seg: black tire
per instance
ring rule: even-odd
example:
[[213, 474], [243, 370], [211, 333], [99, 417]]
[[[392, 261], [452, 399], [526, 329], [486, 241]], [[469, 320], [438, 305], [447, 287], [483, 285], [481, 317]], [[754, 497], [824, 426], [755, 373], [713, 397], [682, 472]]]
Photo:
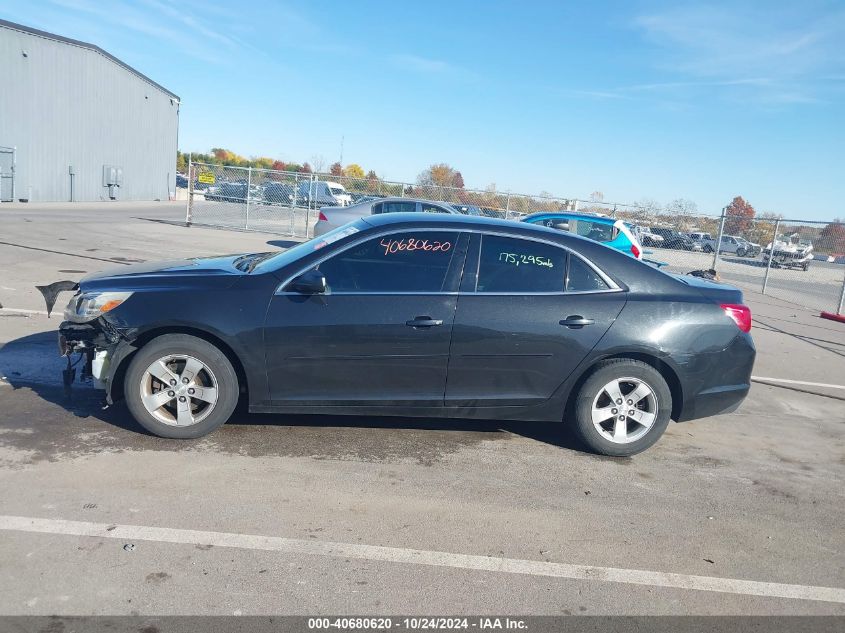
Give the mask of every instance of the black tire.
[[738, 248], [736, 252], [736, 255], [739, 257], [745, 257], [746, 255], [746, 250], [743, 248]]
[[712, 253], [714, 249], [708, 244], [706, 245], [705, 245], [703, 249], [705, 253]]
[[[598, 364], [593, 371], [580, 387], [572, 408], [574, 430], [579, 439], [591, 450], [602, 455], [623, 457], [638, 454], [653, 445], [663, 434], [669, 423], [672, 407], [672, 398], [670, 389], [661, 374], [651, 366], [641, 361], [630, 359], [611, 359]], [[640, 380], [650, 387], [657, 401], [657, 414], [652, 425], [643, 436], [629, 443], [618, 443], [604, 437], [595, 427], [592, 420], [593, 401], [602, 393], [603, 387], [613, 380], [627, 377]]]
[[809, 262], [804, 262], [802, 265], [802, 270], [804, 271], [808, 271], [809, 267]]
[[[237, 375], [230, 361], [217, 347], [202, 339], [184, 334], [167, 334], [154, 339], [138, 351], [131, 360], [124, 381], [124, 394], [128, 409], [138, 423], [151, 433], [161, 437], [177, 439], [192, 439], [201, 437], [215, 430], [229, 419], [239, 401], [239, 384]], [[174, 426], [158, 420], [143, 404], [141, 392], [147, 370], [153, 362], [171, 355], [183, 355], [195, 358], [210, 370], [216, 382], [216, 401], [210, 411], [197, 423], [187, 426]], [[201, 408], [205, 403], [199, 402]]]

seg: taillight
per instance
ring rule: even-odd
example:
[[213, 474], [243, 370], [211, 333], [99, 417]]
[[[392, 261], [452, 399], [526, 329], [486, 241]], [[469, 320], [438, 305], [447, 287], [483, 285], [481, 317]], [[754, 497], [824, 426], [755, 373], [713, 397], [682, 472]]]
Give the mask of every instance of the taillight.
[[641, 252], [637, 245], [632, 243], [630, 248], [630, 252], [632, 253], [635, 258], [639, 259]]
[[721, 304], [721, 307], [727, 316], [731, 318], [742, 331], [746, 333], [750, 331], [752, 324], [752, 320], [750, 308], [748, 306], [737, 304]]
[[328, 222], [328, 219], [322, 211], [320, 211], [318, 217], [318, 221], [321, 221]]

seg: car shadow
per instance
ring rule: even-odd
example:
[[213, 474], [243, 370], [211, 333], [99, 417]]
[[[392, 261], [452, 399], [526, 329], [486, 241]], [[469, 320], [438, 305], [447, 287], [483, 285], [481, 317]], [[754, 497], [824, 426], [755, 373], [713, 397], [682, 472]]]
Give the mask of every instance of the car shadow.
[[[5, 443], [23, 443], [20, 447], [46, 454], [46, 458], [111, 450], [192, 450], [198, 447], [224, 453], [258, 456], [293, 456], [326, 459], [361, 459], [369, 461], [391, 461], [410, 459], [428, 465], [464, 447], [487, 441], [507, 441], [519, 436], [559, 448], [585, 453], [585, 449], [564, 424], [512, 421], [434, 418], [327, 415], [256, 414], [247, 412], [242, 402], [225, 426], [206, 437], [191, 441], [168, 440], [152, 435], [136, 422], [122, 402], [107, 407], [102, 393], [89, 383], [79, 383], [80, 365], [76, 366], [76, 381], [68, 393], [61, 378], [67, 360], [58, 356], [55, 332], [41, 332], [16, 339], [0, 347], [0, 374], [12, 388], [4, 387], [2, 393], [4, 414], [0, 419]], [[103, 433], [105, 424], [115, 432]], [[270, 427], [283, 431], [273, 433]]]
[[767, 265], [765, 261], [757, 259], [734, 257], [725, 257], [723, 254], [719, 259], [724, 262], [743, 265], [758, 268], [766, 268]]

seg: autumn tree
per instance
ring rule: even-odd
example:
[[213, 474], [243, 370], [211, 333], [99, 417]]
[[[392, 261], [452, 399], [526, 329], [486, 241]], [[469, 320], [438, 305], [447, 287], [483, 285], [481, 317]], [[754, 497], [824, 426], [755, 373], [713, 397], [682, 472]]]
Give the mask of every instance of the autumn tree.
[[455, 171], [453, 182], [453, 186], [462, 189], [466, 186], [465, 185], [464, 180], [460, 171]]
[[251, 165], [250, 166], [263, 169], [269, 169], [272, 167], [274, 160], [268, 157], [258, 157], [250, 160]]
[[188, 163], [184, 153], [177, 151], [176, 167], [176, 171], [182, 173], [186, 172], [188, 165]]
[[287, 167], [286, 163], [280, 160], [274, 160], [271, 166], [271, 169], [279, 171], [286, 171]]
[[343, 170], [342, 166], [340, 162], [335, 162], [329, 166], [329, 171], [332, 176], [338, 177], [343, 175]]
[[460, 173], [444, 162], [438, 164], [434, 164], [419, 174], [417, 178], [417, 184], [423, 186], [456, 187], [456, 175]]
[[840, 218], [834, 218], [833, 222], [826, 225], [819, 234], [820, 242], [819, 246], [833, 253], [839, 254], [845, 252], [845, 224]]
[[365, 174], [364, 169], [359, 165], [354, 163], [346, 166], [343, 170], [343, 175], [347, 177], [360, 179], [364, 178]]
[[302, 173], [309, 173], [307, 174], [313, 173], [313, 171], [311, 165], [307, 162], [305, 162], [301, 167], [299, 171]]
[[376, 181], [378, 180], [378, 176], [374, 170], [371, 170], [367, 172], [366, 176], [367, 180], [372, 181]]
[[756, 213], [754, 208], [740, 196], [736, 196], [726, 208], [725, 234], [740, 234], [751, 228]]

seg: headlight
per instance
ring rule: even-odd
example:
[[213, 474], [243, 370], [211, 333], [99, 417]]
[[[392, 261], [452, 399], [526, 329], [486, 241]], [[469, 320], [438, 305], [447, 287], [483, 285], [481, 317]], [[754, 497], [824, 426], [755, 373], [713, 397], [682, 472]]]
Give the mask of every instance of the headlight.
[[129, 298], [134, 292], [88, 292], [74, 296], [70, 301], [65, 309], [64, 316], [65, 320], [78, 323], [88, 322], [116, 308]]

